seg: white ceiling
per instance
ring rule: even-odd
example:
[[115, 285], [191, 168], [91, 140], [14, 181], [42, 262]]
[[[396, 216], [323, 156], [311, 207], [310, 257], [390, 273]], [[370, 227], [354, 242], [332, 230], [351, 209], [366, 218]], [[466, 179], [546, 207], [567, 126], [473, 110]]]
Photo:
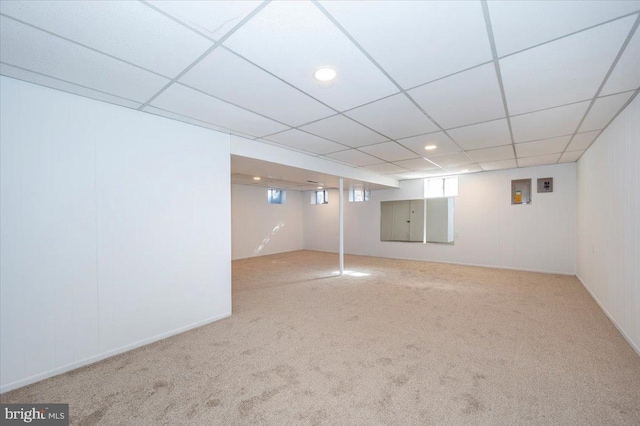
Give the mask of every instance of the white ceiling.
[[[188, 1], [5, 1], [0, 2], [0, 74], [268, 143], [402, 179], [576, 161], [640, 89], [640, 1], [275, 1]], [[319, 84], [311, 74], [325, 64], [338, 70], [338, 77], [332, 84]], [[258, 164], [235, 161], [235, 180], [255, 174], [246, 168]], [[424, 151], [427, 144], [437, 144], [436, 150]]]

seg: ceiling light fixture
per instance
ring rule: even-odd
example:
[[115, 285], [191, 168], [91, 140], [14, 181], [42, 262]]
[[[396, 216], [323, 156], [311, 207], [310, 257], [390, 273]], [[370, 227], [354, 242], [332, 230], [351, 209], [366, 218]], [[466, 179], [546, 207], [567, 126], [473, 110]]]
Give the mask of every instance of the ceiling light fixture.
[[258, 181], [262, 180], [260, 179], [262, 178], [255, 176], [257, 177], [253, 177], [253, 180]]
[[323, 186], [318, 186], [317, 189], [321, 190], [322, 188], [323, 190]]
[[337, 72], [334, 68], [328, 67], [321, 67], [316, 70], [313, 75], [315, 79], [321, 82], [328, 82], [332, 81], [336, 78], [337, 74]]
[[437, 146], [435, 145], [428, 145], [423, 148], [426, 150], [432, 150], [437, 148]]
[[464, 169], [460, 171], [462, 172], [460, 173], [465, 173], [469, 172], [469, 169]]

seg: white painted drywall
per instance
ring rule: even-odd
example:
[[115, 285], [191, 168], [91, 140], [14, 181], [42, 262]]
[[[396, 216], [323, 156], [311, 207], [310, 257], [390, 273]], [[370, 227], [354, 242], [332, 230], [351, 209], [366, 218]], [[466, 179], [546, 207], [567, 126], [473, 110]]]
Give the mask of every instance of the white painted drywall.
[[286, 190], [286, 203], [281, 205], [267, 203], [267, 188], [247, 185], [231, 185], [232, 226], [232, 259], [239, 259], [303, 249], [303, 193], [300, 191]]
[[[338, 253], [339, 249], [339, 190], [328, 190], [328, 204], [311, 204], [311, 198], [315, 191], [305, 191], [303, 194], [303, 221], [304, 233], [303, 247], [310, 250], [329, 251]], [[378, 223], [376, 233], [379, 233], [380, 223]], [[349, 206], [345, 206], [345, 221], [346, 219], [346, 212]], [[345, 222], [345, 236], [348, 225]], [[345, 245], [345, 253], [349, 252]]]
[[1, 391], [7, 391], [231, 314], [230, 251], [230, 152], [228, 135], [0, 76], [1, 119], [0, 124], [1, 155], [0, 348]]
[[426, 240], [427, 242], [450, 243], [454, 241], [454, 198], [433, 198], [426, 200], [427, 208], [426, 217], [427, 227]]
[[640, 355], [640, 170], [640, 97], [634, 100], [599, 137], [578, 162], [578, 209], [577, 275], [596, 300]]
[[235, 135], [230, 135], [231, 147], [231, 154], [294, 167], [317, 172], [328, 174], [358, 181], [366, 182], [383, 185], [389, 187], [398, 187], [400, 182], [396, 179], [388, 176], [381, 175], [365, 169], [350, 166], [342, 164], [319, 157], [269, 144], [261, 141], [248, 139]]
[[[380, 242], [380, 201], [423, 198], [423, 180], [401, 181], [400, 188], [372, 192], [371, 202], [345, 203], [345, 249], [347, 253], [376, 256], [469, 264], [568, 274], [575, 274], [576, 223], [576, 163], [485, 172], [459, 176], [459, 195], [454, 201], [455, 241], [453, 245], [389, 242]], [[337, 232], [338, 226], [337, 205], [331, 202], [331, 198], [337, 199], [337, 194], [330, 194], [330, 203], [325, 206], [304, 206], [305, 231], [304, 248], [312, 250], [337, 251]], [[533, 204], [512, 206], [510, 198], [511, 179], [533, 178], [534, 185], [536, 178], [554, 177], [554, 192], [545, 194], [533, 193]]]

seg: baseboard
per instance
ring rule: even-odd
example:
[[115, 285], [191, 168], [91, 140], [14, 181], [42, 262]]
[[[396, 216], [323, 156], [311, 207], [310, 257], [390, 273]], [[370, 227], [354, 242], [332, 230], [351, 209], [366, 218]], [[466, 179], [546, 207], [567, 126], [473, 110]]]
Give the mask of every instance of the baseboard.
[[[345, 253], [345, 255], [349, 255], [384, 258], [400, 260], [420, 261], [425, 262], [439, 263], [457, 265], [499, 269], [519, 271], [562, 275], [575, 275], [575, 272], [541, 270], [494, 265], [458, 262], [448, 261], [406, 257], [382, 256], [368, 254], [350, 253]], [[334, 251], [309, 249], [302, 249], [304, 250], [338, 254], [338, 252]]]
[[615, 319], [585, 283], [585, 282], [577, 273], [576, 276], [580, 282], [590, 295], [595, 302], [610, 320], [620, 333], [634, 350], [640, 358], [640, 345], [636, 344], [626, 333], [623, 328], [619, 325]]
[[231, 261], [237, 260], [248, 259], [257, 257], [273, 255], [287, 253], [304, 250], [303, 248], [296, 248], [294, 249], [288, 249], [281, 251], [263, 253], [255, 254], [247, 256], [239, 257], [236, 258], [232, 257]]
[[4, 393], [36, 382], [62, 374], [67, 372], [102, 360], [131, 350], [169, 337], [219, 320], [230, 316], [231, 312], [213, 317], [151, 337], [87, 358], [59, 367], [4, 385], [0, 387], [0, 393]]

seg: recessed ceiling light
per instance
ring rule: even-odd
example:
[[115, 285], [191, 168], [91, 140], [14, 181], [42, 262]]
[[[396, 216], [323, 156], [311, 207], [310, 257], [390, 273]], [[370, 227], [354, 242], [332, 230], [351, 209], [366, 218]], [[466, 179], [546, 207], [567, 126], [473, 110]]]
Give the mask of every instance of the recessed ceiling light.
[[318, 186], [317, 189], [323, 189], [323, 186]]
[[432, 150], [437, 148], [437, 146], [435, 145], [428, 145], [423, 148], [426, 150]]
[[262, 180], [260, 179], [262, 178], [255, 176], [257, 177], [253, 177], [253, 180], [258, 181]]
[[313, 75], [315, 79], [321, 82], [329, 82], [335, 79], [337, 75], [337, 71], [333, 68], [329, 67], [321, 67], [316, 70]]

